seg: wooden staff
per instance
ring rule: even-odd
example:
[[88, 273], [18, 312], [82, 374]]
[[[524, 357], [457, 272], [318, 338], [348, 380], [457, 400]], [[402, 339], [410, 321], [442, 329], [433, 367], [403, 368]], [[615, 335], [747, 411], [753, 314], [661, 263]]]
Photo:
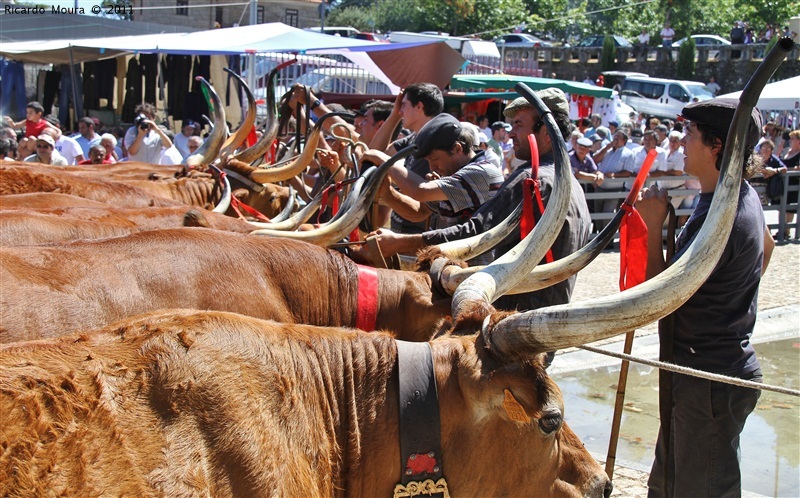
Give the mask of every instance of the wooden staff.
[[[621, 417], [624, 406], [625, 393], [626, 389], [629, 365], [629, 361], [623, 360], [621, 364], [617, 388], [615, 405], [612, 422], [612, 427], [610, 437], [605, 470], [610, 480], [613, 480], [613, 473], [615, 465], [617, 448], [621, 423]], [[672, 205], [668, 203], [668, 211], [669, 215], [667, 241], [667, 262], [671, 259], [674, 252], [674, 237], [676, 218], [674, 209]], [[626, 333], [623, 349], [624, 353], [629, 355], [631, 352], [635, 331]]]

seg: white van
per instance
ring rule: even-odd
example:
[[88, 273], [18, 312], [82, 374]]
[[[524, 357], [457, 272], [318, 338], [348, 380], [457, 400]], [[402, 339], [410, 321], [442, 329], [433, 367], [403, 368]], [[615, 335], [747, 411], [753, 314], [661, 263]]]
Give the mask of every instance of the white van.
[[312, 27], [304, 28], [304, 30], [317, 32], [335, 36], [346, 37], [351, 37], [361, 32], [354, 27], [348, 26], [344, 27], [332, 26], [321, 27], [317, 26], [318, 27]]
[[635, 76], [625, 77], [620, 88], [620, 96], [623, 102], [633, 107], [636, 111], [653, 117], [675, 119], [685, 105], [692, 102], [706, 100], [714, 98], [702, 82], [698, 82]]
[[316, 95], [320, 92], [346, 94], [389, 95], [394, 94], [387, 84], [363, 69], [355, 67], [328, 67], [316, 69], [305, 74], [297, 79], [296, 83], [309, 86]]
[[496, 45], [492, 42], [483, 40], [464, 37], [450, 36], [446, 34], [439, 34], [431, 32], [418, 33], [399, 31], [394, 31], [389, 34], [389, 40], [393, 43], [415, 43], [429, 41], [443, 41], [467, 59], [471, 59], [477, 57], [487, 57], [496, 58], [499, 62], [500, 53]]

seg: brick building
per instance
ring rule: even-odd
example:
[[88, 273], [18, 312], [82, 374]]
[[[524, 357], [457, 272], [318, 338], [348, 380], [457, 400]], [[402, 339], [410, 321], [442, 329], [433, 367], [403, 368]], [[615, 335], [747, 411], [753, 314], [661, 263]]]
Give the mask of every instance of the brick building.
[[[135, 21], [154, 22], [171, 25], [181, 25], [201, 30], [250, 24], [249, 0], [132, 0]], [[298, 28], [303, 28], [320, 25], [319, 11], [321, 0], [257, 0], [256, 17], [256, 24], [279, 22]]]

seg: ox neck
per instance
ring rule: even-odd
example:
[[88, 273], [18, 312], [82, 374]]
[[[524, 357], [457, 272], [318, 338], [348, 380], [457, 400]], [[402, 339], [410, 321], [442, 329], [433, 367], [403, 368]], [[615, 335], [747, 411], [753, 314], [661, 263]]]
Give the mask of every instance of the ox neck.
[[413, 487], [419, 486], [427, 490], [426, 494], [445, 497], [449, 496], [443, 474], [441, 443], [439, 402], [431, 349], [428, 343], [415, 343], [396, 340], [399, 386], [398, 392], [401, 468], [401, 483], [395, 489], [395, 496], [400, 491], [407, 491]]

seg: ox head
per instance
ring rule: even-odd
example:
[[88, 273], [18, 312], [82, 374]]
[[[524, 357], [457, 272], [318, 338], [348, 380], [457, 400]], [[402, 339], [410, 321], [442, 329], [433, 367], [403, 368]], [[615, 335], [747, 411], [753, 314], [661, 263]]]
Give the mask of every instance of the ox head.
[[[454, 293], [452, 308], [455, 324], [452, 330], [465, 334], [479, 329], [478, 335], [444, 337], [433, 341], [434, 351], [439, 350], [437, 368], [457, 370], [457, 374], [437, 375], [442, 396], [439, 404], [460, 415], [443, 415], [443, 440], [448, 441], [448, 448], [443, 450], [444, 466], [462, 469], [491, 464], [496, 465], [499, 477], [475, 483], [465, 480], [450, 483], [453, 494], [480, 495], [511, 494], [561, 496], [598, 496], [611, 493], [604, 476], [563, 421], [563, 404], [559, 391], [543, 370], [541, 353], [571, 347], [621, 334], [657, 320], [677, 309], [700, 287], [714, 269], [725, 245], [717, 242], [729, 236], [737, 207], [746, 133], [755, 99], [746, 90], [735, 115], [726, 145], [719, 182], [705, 223], [683, 255], [657, 277], [616, 295], [519, 313], [495, 312], [490, 303], [530, 271], [526, 264], [510, 253], [531, 254], [535, 262], [541, 257], [526, 238], [514, 250], [465, 280]], [[509, 452], [520, 462], [536, 462], [539, 466], [526, 472], [524, 465], [514, 465], [506, 459]], [[524, 483], [513, 491], [498, 482], [507, 480]], [[463, 348], [466, 354], [454, 354], [451, 348]], [[455, 437], [461, 430], [465, 436]], [[468, 450], [479, 446], [478, 452]]]

